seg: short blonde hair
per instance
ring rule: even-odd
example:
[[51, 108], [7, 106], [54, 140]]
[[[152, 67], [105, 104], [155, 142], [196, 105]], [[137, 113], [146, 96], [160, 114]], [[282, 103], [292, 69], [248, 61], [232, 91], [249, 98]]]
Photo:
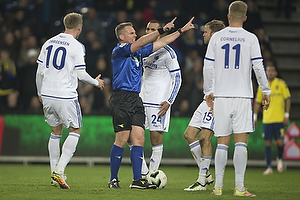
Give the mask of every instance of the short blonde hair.
[[242, 1], [235, 1], [231, 3], [229, 7], [228, 12], [229, 12], [231, 21], [237, 22], [235, 21], [242, 22], [243, 22], [245, 17], [246, 17], [247, 9], [248, 7], [246, 3]]
[[124, 34], [124, 28], [128, 26], [132, 26], [133, 28], [133, 24], [130, 22], [123, 22], [116, 26], [115, 30], [115, 34], [118, 40], [121, 41], [121, 38], [120, 40], [119, 35]]
[[70, 13], [65, 16], [63, 20], [64, 25], [66, 29], [76, 29], [80, 24], [81, 26], [83, 22], [82, 15], [78, 13], [73, 13], [75, 12], [71, 13]]
[[212, 33], [222, 30], [222, 29], [226, 27], [225, 26], [224, 22], [220, 20], [215, 20], [215, 19], [211, 21], [210, 21], [205, 24], [205, 26], [207, 26], [211, 29]]

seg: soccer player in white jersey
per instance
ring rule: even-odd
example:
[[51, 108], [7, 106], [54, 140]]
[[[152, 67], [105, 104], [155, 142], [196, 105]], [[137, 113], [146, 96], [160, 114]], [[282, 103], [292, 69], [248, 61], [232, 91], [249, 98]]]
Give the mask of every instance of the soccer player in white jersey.
[[233, 162], [235, 170], [235, 185], [234, 196], [255, 196], [247, 191], [244, 186], [244, 178], [247, 162], [247, 145], [249, 133], [254, 131], [254, 127], [252, 105], [253, 91], [251, 79], [252, 68], [263, 93], [263, 99], [262, 104], [264, 110], [268, 108], [270, 101], [270, 95], [271, 91], [268, 85], [258, 40], [255, 35], [243, 29], [243, 22], [246, 20], [247, 4], [242, 1], [235, 1], [230, 4], [228, 14], [229, 26], [213, 35], [209, 43], [204, 62], [204, 93], [206, 97], [207, 104], [213, 109], [213, 113], [215, 120], [214, 134], [218, 139], [218, 143], [215, 155], [215, 186], [212, 194], [217, 195], [222, 195], [223, 181], [224, 173], [227, 160], [228, 148], [231, 138], [231, 134], [234, 133], [235, 148], [233, 158]]
[[[211, 184], [214, 180], [212, 176], [209, 172], [209, 169], [212, 156], [212, 152], [211, 139], [213, 134], [214, 120], [212, 114], [204, 99], [194, 113], [187, 128], [184, 133], [184, 137], [189, 145], [191, 153], [195, 160], [199, 168], [199, 175], [197, 180], [195, 183], [184, 189], [186, 191], [191, 191], [206, 190], [206, 184]], [[203, 35], [205, 44], [208, 44], [210, 39], [215, 32], [222, 30], [225, 26], [223, 21], [217, 20], [213, 20], [205, 24], [204, 28], [205, 27]], [[201, 133], [198, 140], [197, 137], [201, 130]]]
[[[158, 169], [160, 165], [163, 152], [163, 134], [168, 131], [170, 119], [171, 105], [173, 104], [178, 93], [182, 82], [180, 68], [175, 51], [168, 45], [167, 45], [151, 54], [147, 57], [143, 58], [143, 68], [144, 70], [142, 78], [142, 86], [140, 95], [143, 101], [143, 104], [145, 108], [145, 129], [150, 129], [150, 139], [152, 147], [152, 154], [150, 159], [149, 170], [144, 158], [142, 168], [142, 174], [145, 175], [150, 174]], [[146, 34], [152, 33], [163, 26], [156, 20], [152, 20], [147, 25], [146, 30]]]
[[[104, 81], [100, 79], [100, 74], [94, 79], [85, 71], [86, 66], [84, 58], [85, 54], [85, 47], [77, 40], [81, 32], [83, 20], [81, 14], [73, 13], [69, 13], [64, 17], [63, 21], [65, 28], [65, 32], [57, 35], [51, 38], [44, 43], [37, 61], [38, 65], [36, 76], [37, 91], [39, 98], [43, 105], [45, 120], [51, 127], [51, 134], [48, 145], [51, 173], [51, 185], [58, 186], [58, 183], [62, 189], [70, 189], [65, 181], [66, 177], [64, 174], [65, 167], [69, 162], [75, 151], [81, 133], [82, 117], [77, 93], [78, 79], [86, 83], [96, 86], [102, 90], [104, 87]], [[60, 157], [60, 140], [64, 126], [69, 129], [69, 134], [62, 147], [62, 153]]]

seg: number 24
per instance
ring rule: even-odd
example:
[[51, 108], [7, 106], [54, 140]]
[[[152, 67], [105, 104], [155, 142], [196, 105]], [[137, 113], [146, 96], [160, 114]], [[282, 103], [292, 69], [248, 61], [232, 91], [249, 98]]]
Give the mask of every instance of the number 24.
[[156, 115], [152, 115], [151, 117], [153, 118], [152, 123], [152, 124], [161, 123], [161, 117], [159, 117]]

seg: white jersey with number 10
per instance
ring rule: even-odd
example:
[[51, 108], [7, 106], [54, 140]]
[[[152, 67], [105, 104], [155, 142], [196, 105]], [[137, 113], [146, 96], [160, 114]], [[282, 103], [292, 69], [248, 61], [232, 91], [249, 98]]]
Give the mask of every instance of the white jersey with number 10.
[[40, 54], [38, 58], [37, 62], [42, 68], [42, 72], [45, 73], [41, 89], [41, 95], [45, 97], [59, 98], [63, 99], [68, 98], [74, 98], [78, 96], [76, 89], [77, 89], [78, 83], [77, 73], [76, 69], [85, 69], [86, 65], [84, 60], [85, 52], [85, 47], [70, 34], [61, 33], [46, 41], [42, 47]]

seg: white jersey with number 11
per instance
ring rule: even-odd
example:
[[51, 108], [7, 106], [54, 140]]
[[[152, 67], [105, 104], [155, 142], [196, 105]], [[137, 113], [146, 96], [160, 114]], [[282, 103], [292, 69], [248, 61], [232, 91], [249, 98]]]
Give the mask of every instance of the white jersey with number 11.
[[259, 84], [264, 94], [269, 94], [270, 92], [263, 64], [263, 60], [258, 40], [256, 36], [242, 28], [228, 27], [215, 33], [211, 38], [204, 61], [204, 71], [203, 69], [204, 76], [207, 80], [204, 83], [204, 92], [207, 96], [213, 92], [215, 97], [232, 97], [253, 98], [253, 91], [251, 78], [252, 68], [253, 68]]

